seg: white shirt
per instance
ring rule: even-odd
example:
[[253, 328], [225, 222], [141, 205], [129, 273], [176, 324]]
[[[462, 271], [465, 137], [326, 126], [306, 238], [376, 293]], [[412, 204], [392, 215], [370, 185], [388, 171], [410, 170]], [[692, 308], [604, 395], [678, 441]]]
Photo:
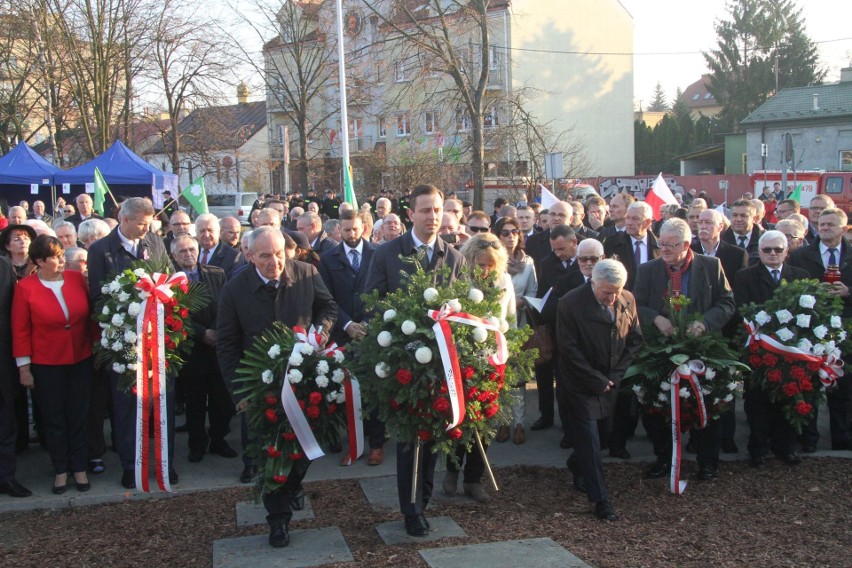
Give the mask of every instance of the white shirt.
[[135, 250], [137, 247], [139, 241], [127, 239], [119, 229], [117, 232], [122, 243], [125, 249], [129, 254], [136, 256], [137, 251]]
[[648, 261], [647, 246], [645, 239], [647, 238], [647, 236], [641, 239], [636, 238], [631, 236], [632, 243], [634, 251], [634, 257], [636, 249], [637, 242], [639, 245], [640, 258], [634, 260], [640, 264], [642, 264]]
[[355, 250], [358, 254], [359, 261], [363, 256], [363, 239], [361, 239], [356, 247], [350, 247], [344, 242], [343, 244], [346, 257], [352, 265], [352, 257], [351, 252]]
[[414, 242], [415, 248], [419, 250], [421, 246], [426, 245], [428, 248], [427, 253], [429, 261], [431, 262], [433, 256], [435, 243], [437, 237], [434, 237], [430, 243], [425, 243], [419, 240], [412, 229], [411, 235]]
[[280, 283], [280, 281], [279, 280], [275, 280], [269, 279], [263, 276], [260, 271], [256, 268], [255, 269], [257, 274], [264, 284], [269, 284], [271, 281], [276, 288], [277, 289]]
[[[830, 248], [822, 242], [820, 242], [819, 246], [823, 263], [827, 270], [829, 265], [829, 261], [831, 254], [828, 249]], [[838, 265], [840, 264], [841, 260], [841, 252], [842, 248], [840, 244], [837, 246], [832, 248], [836, 249], [835, 255], [835, 259]]]
[[[743, 248], [747, 248], [750, 243], [751, 233], [744, 235], [740, 235], [734, 232], [733, 234], [734, 238], [734, 244]], [[741, 246], [740, 242], [744, 237], [745, 241]]]

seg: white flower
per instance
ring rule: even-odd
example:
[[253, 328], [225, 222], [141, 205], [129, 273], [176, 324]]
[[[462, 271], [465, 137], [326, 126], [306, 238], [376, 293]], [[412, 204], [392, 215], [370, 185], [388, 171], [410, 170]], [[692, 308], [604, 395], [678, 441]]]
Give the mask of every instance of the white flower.
[[824, 345], [822, 344], [815, 344], [812, 349], [812, 353], [817, 356], [821, 356], [826, 353], [825, 352], [826, 350]]
[[410, 320], [406, 320], [402, 323], [401, 328], [402, 332], [407, 335], [411, 335], [415, 332], [417, 328], [415, 322]]
[[831, 328], [832, 327], [838, 329], [842, 328], [842, 320], [840, 316], [831, 316], [830, 321]]
[[446, 305], [454, 312], [461, 312], [462, 310], [462, 306], [458, 299], [452, 299], [448, 301]]
[[302, 355], [309, 356], [313, 354], [314, 352], [314, 348], [310, 345], [306, 343], [302, 343], [301, 346], [300, 351]]
[[104, 306], [102, 309], [102, 314], [105, 315], [109, 315], [110, 313], [108, 306]]
[[261, 374], [262, 381], [266, 384], [271, 384], [273, 381], [273, 375], [272, 371], [267, 369], [268, 370], [263, 371], [262, 376]]
[[632, 388], [633, 392], [638, 395], [639, 394], [642, 392], [642, 388], [640, 385], [636, 384], [637, 385], [633, 385]]
[[679, 390], [679, 397], [686, 399], [691, 397], [689, 389], [685, 387], [681, 387]]
[[842, 330], [841, 330], [838, 335], [838, 337], [841, 342], [846, 340], [847, 335], [846, 331]]
[[294, 384], [301, 382], [303, 375], [299, 370], [295, 369], [291, 369], [287, 376], [289, 381]]
[[133, 274], [140, 278], [146, 275], [146, 274], [145, 270], [141, 268], [138, 268], [133, 271]]
[[112, 344], [112, 349], [113, 351], [118, 352], [122, 351], [123, 347], [124, 347], [122, 343], [118, 341], [117, 341]]
[[115, 372], [120, 374], [125, 372], [126, 368], [125, 365], [115, 362], [117, 363], [113, 363], [112, 370]]
[[781, 324], [785, 324], [792, 320], [793, 316], [791, 312], [785, 309], [779, 311], [775, 314], [778, 320]]
[[438, 290], [431, 287], [424, 290], [423, 295], [424, 300], [428, 303], [432, 304], [438, 300], [439, 296]]
[[316, 384], [319, 388], [324, 388], [328, 386], [329, 382], [329, 380], [327, 376], [323, 375], [318, 375], [315, 380]]
[[337, 390], [329, 392], [326, 396], [326, 400], [329, 402], [334, 402], [336, 401], [337, 393], [338, 395]]
[[499, 329], [499, 321], [496, 317], [492, 316], [488, 316], [490, 317], [485, 318], [488, 323], [494, 327]]
[[390, 368], [385, 362], [381, 362], [376, 365], [375, 370], [375, 374], [380, 378], [386, 378], [390, 372]]
[[340, 390], [337, 395], [336, 398], [336, 403], [340, 404], [344, 403], [346, 399], [344, 390]]
[[798, 343], [797, 345], [798, 349], [803, 350], [801, 351], [809, 352], [813, 346], [813, 344], [806, 338], [802, 338]]
[[813, 329], [813, 333], [817, 338], [822, 339], [827, 335], [828, 329], [823, 325], [821, 325]]
[[136, 343], [137, 339], [137, 335], [134, 331], [130, 330], [126, 330], [123, 335], [124, 340], [129, 343]]
[[109, 291], [109, 286], [106, 284], [105, 284], [101, 287], [101, 291], [103, 294], [107, 294]]
[[468, 299], [472, 301], [472, 302], [476, 304], [481, 303], [484, 299], [484, 293], [480, 290], [475, 288], [471, 288], [468, 295]]
[[771, 316], [764, 311], [760, 311], [755, 315], [755, 319], [759, 325], [765, 325], [771, 321]]
[[387, 347], [392, 344], [393, 338], [391, 333], [387, 331], [383, 331], [378, 334], [377, 339], [378, 344], [383, 347]]
[[105, 348], [109, 348], [110, 343], [109, 338], [105, 335], [103, 335], [100, 340], [101, 346]]
[[433, 355], [431, 349], [425, 346], [424, 346], [417, 349], [415, 353], [415, 357], [418, 362], [422, 364], [428, 364], [432, 359]]
[[388, 309], [390, 310], [385, 311], [383, 317], [384, 321], [387, 322], [393, 320], [396, 316], [397, 312], [392, 309]]
[[333, 373], [332, 374], [332, 381], [335, 383], [340, 384], [345, 378], [345, 373], [340, 369], [335, 369]]
[[128, 306], [127, 311], [128, 309], [128, 315], [132, 317], [137, 317], [141, 310], [141, 303], [135, 302], [131, 302]]
[[488, 331], [481, 327], [475, 327], [473, 331], [473, 338], [475, 342], [481, 343], [487, 340], [488, 335]]
[[507, 320], [503, 319], [501, 319], [499, 328], [502, 333], [506, 333], [509, 329], [509, 324]]
[[123, 313], [117, 313], [112, 316], [111, 323], [115, 326], [120, 326], [124, 325], [125, 319], [125, 317]]
[[666, 392], [671, 390], [671, 384], [668, 382], [664, 382], [660, 384], [661, 389]]
[[109, 292], [113, 294], [117, 293], [121, 291], [121, 287], [119, 283], [116, 281], [111, 281], [108, 287], [109, 291]]
[[324, 360], [320, 360], [316, 367], [316, 371], [319, 375], [323, 375], [327, 374], [329, 370], [329, 366], [327, 362]]
[[125, 302], [130, 299], [130, 295], [126, 292], [123, 292], [119, 293], [118, 298], [119, 302]]
[[810, 295], [802, 295], [800, 298], [799, 305], [804, 308], [808, 309], [813, 308], [816, 302], [815, 297]]
[[794, 337], [794, 333], [785, 327], [780, 329], [776, 333], [778, 339], [785, 342], [790, 340]]
[[715, 404], [719, 404], [720, 400], [719, 398], [714, 398], [713, 401], [714, 406]]
[[796, 325], [803, 328], [806, 328], [810, 326], [810, 322], [811, 316], [807, 314], [798, 314], [796, 320]]
[[659, 401], [664, 402], [665, 402], [668, 400], [668, 396], [667, 395], [663, 393], [659, 393], [658, 396]]
[[128, 363], [127, 365], [127, 369], [132, 371], [136, 371], [137, 367], [136, 363]]
[[736, 382], [732, 382], [727, 385], [727, 388], [729, 391], [733, 391], [737, 390], [738, 386], [738, 383]]
[[277, 344], [273, 344], [268, 351], [268, 356], [272, 359], [278, 358], [279, 357], [281, 353], [281, 349], [280, 345]]
[[732, 401], [734, 397], [733, 394], [728, 393], [724, 398], [723, 401], [727, 403], [728, 402]]
[[334, 358], [335, 362], [339, 364], [343, 363], [345, 356], [342, 351], [338, 350], [334, 352]]
[[705, 375], [708, 379], [712, 380], [716, 375], [716, 371], [713, 369], [709, 367], [708, 366], [705, 370]]
[[303, 362], [303, 358], [301, 354], [297, 352], [293, 352], [288, 360], [289, 366], [300, 366]]

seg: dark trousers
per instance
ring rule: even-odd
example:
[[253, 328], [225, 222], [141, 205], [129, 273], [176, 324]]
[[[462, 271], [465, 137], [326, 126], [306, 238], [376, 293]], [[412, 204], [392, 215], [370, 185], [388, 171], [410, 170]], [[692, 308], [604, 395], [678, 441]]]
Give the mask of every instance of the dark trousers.
[[568, 422], [574, 445], [574, 450], [569, 459], [569, 468], [584, 479], [588, 497], [591, 502], [609, 501], [604, 474], [600, 446], [599, 425], [597, 420], [581, 420], [571, 417]]
[[[565, 405], [561, 403], [561, 388], [556, 374], [558, 371], [555, 361], [551, 360], [550, 362], [540, 365], [536, 365], [534, 369], [539, 401], [539, 408], [541, 417], [553, 420], [554, 416], [554, 399], [558, 406], [560, 420], [562, 424], [563, 432], [568, 433], [567, 425], [568, 419], [567, 413], [564, 409]], [[556, 378], [556, 389], [554, 389], [554, 381]]]
[[303, 458], [294, 464], [282, 487], [272, 492], [264, 492], [262, 496], [263, 502], [268, 514], [266, 518], [269, 526], [289, 526], [292, 516], [291, 499], [302, 489], [302, 482], [311, 463], [307, 458]]
[[386, 440], [386, 432], [385, 423], [378, 418], [378, 410], [373, 410], [364, 421], [364, 431], [368, 440], [369, 449], [378, 449], [382, 448]]
[[246, 413], [240, 413], [240, 431], [241, 437], [242, 459], [245, 467], [251, 467], [254, 463], [254, 455], [249, 453], [248, 449], [251, 444], [252, 440], [249, 435]]
[[[705, 428], [693, 428], [690, 432], [690, 438], [696, 447], [697, 455], [697, 462], [699, 467], [708, 466], [714, 468], [718, 467], [721, 444], [721, 421], [711, 419]], [[670, 415], [649, 414], [645, 413], [643, 417], [643, 424], [654, 446], [654, 452], [658, 460], [665, 463], [671, 463], [672, 445]]]
[[91, 393], [88, 414], [88, 437], [89, 441], [88, 452], [88, 460], [101, 459], [106, 451], [106, 445], [103, 424], [105, 415], [110, 404], [110, 384], [108, 372], [104, 369], [97, 369], [93, 372], [91, 384]]
[[[212, 446], [221, 445], [230, 431], [230, 421], [234, 413], [234, 407], [221, 375], [217, 372], [211, 373], [196, 373], [190, 372], [181, 374], [177, 382], [183, 382], [185, 386], [186, 422], [189, 447], [191, 451], [203, 452], [207, 450], [208, 444]], [[209, 436], [205, 427], [209, 415]]]
[[[461, 471], [463, 465], [464, 470], [463, 477], [463, 483], [468, 484], [476, 484], [481, 483], [482, 477], [485, 471], [485, 462], [481, 453], [475, 444], [468, 452], [464, 446], [457, 447], [455, 451], [456, 462], [448, 455], [446, 465], [448, 471], [457, 472]], [[487, 446], [483, 444], [483, 449], [487, 450]]]
[[6, 374], [0, 380], [10, 383], [0, 388], [0, 484], [14, 479], [16, 471], [16, 456], [17, 422], [15, 409], [19, 390], [16, 386], [18, 382], [18, 372], [14, 365], [4, 361], [0, 373]]
[[748, 445], [749, 454], [753, 457], [763, 457], [770, 450], [787, 455], [795, 450], [795, 430], [785, 417], [779, 405], [771, 401], [769, 395], [764, 391], [747, 389], [744, 394], [744, 407], [750, 431]]
[[32, 364], [31, 369], [34, 379], [33, 395], [38, 401], [47, 448], [56, 474], [68, 473], [69, 469], [74, 472], [86, 472], [88, 444], [88, 411], [93, 370], [93, 357], [88, 357], [82, 361], [69, 365], [46, 365]]
[[420, 463], [418, 479], [418, 484], [415, 503], [411, 503], [412, 477], [414, 469], [414, 458], [415, 452], [413, 444], [397, 443], [397, 480], [399, 501], [402, 514], [407, 516], [423, 514], [431, 497], [434, 479], [434, 473], [437, 462], [437, 454], [432, 451], [433, 443], [423, 443], [420, 452]]
[[[114, 438], [122, 469], [126, 471], [133, 471], [135, 467], [135, 448], [137, 415], [136, 408], [136, 396], [120, 389], [120, 375], [110, 372], [111, 391], [113, 403], [115, 432]], [[173, 376], [167, 376], [166, 383], [167, 402], [166, 407], [167, 434], [169, 463], [173, 466], [174, 462], [174, 380]]]
[[719, 420], [721, 423], [721, 436], [722, 440], [728, 440], [733, 441], [736, 433], [736, 420], [735, 415], [737, 402], [735, 398], [730, 404], [729, 409], [721, 413]]
[[637, 427], [639, 419], [639, 409], [638, 400], [635, 395], [629, 387], [621, 389], [617, 398], [612, 415], [612, 427], [607, 444], [610, 450], [616, 450], [625, 449], [628, 438], [633, 436]]
[[[829, 421], [832, 449], [846, 449], [852, 438], [850, 434], [850, 401], [852, 401], [852, 377], [846, 375], [837, 379], [837, 386], [827, 391], [827, 404], [829, 412]], [[816, 446], [820, 437], [817, 424], [819, 409], [815, 408], [812, 420], [804, 426], [801, 437], [803, 443]]]

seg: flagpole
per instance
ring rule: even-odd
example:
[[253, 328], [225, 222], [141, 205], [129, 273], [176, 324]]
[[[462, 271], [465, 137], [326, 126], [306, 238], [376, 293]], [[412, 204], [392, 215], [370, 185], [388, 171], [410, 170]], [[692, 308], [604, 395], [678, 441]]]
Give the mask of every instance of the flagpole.
[[341, 131], [346, 134], [341, 137], [341, 150], [344, 193], [344, 200], [348, 201], [357, 209], [351, 177], [350, 170], [348, 131], [348, 117], [347, 94], [345, 66], [343, 22], [342, 0], [336, 0], [336, 9], [338, 48], [338, 56], [340, 103]]

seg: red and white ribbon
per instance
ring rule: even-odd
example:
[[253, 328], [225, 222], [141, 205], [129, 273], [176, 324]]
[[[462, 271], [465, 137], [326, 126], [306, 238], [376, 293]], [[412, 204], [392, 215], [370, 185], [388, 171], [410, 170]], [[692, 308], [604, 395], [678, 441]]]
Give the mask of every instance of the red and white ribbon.
[[345, 461], [342, 465], [352, 465], [364, 453], [364, 445], [363, 424], [361, 400], [360, 386], [356, 378], [350, 376], [344, 380], [343, 384], [346, 400], [348, 437], [349, 441], [348, 453], [345, 457]]
[[826, 354], [821, 357], [807, 353], [796, 347], [784, 345], [771, 336], [759, 333], [759, 326], [749, 320], [744, 320], [744, 324], [749, 334], [746, 343], [747, 348], [754, 342], [765, 350], [780, 356], [807, 363], [817, 363], [821, 366], [818, 371], [818, 375], [823, 386], [827, 388], [835, 385], [837, 378], [843, 375], [844, 362], [833, 355]]
[[681, 365], [673, 371], [669, 379], [670, 386], [672, 441], [672, 452], [670, 482], [670, 492], [680, 496], [686, 490], [687, 482], [680, 479], [680, 473], [682, 457], [681, 438], [680, 403], [680, 384], [682, 380], [688, 382], [696, 399], [698, 405], [699, 423], [700, 428], [706, 427], [708, 418], [699, 377], [705, 374], [705, 364], [699, 360], [691, 360]]
[[135, 469], [136, 487], [145, 492], [150, 492], [148, 480], [149, 438], [149, 424], [150, 406], [153, 401], [154, 453], [157, 482], [160, 489], [168, 492], [172, 491], [169, 481], [169, 455], [167, 419], [167, 399], [164, 316], [164, 303], [173, 297], [172, 287], [188, 283], [185, 273], [179, 272], [172, 275], [157, 273], [142, 276], [135, 286], [141, 290], [142, 305], [137, 318], [137, 353], [136, 406], [137, 421], [135, 451]]
[[503, 369], [508, 358], [508, 350], [505, 338], [498, 326], [482, 318], [462, 312], [454, 312], [450, 305], [446, 304], [439, 310], [428, 310], [428, 315], [436, 322], [433, 326], [445, 374], [445, 381], [451, 405], [452, 415], [451, 423], [447, 427], [447, 432], [455, 427], [464, 420], [465, 412], [464, 391], [462, 385], [462, 379], [458, 361], [458, 356], [449, 323], [454, 322], [481, 328], [494, 332], [497, 344], [497, 351], [489, 357], [489, 363], [499, 371]]

